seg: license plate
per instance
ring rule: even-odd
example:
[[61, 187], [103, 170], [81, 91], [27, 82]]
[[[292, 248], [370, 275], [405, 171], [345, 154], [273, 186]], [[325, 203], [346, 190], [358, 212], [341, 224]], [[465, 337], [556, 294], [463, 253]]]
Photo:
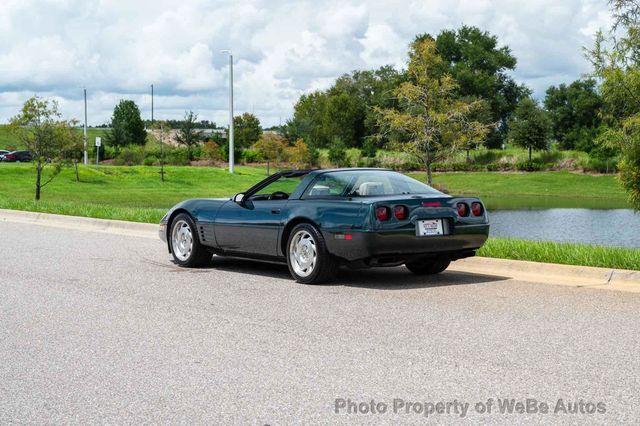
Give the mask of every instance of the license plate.
[[416, 230], [417, 236], [431, 236], [444, 235], [445, 233], [444, 227], [442, 219], [434, 219], [432, 220], [421, 220], [417, 221], [417, 228]]

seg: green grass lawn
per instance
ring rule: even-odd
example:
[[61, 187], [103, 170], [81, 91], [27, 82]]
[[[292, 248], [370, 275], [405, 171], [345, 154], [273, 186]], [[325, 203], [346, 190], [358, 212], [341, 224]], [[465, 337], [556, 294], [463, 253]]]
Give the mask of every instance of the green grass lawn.
[[[614, 175], [591, 175], [561, 171], [551, 172], [519, 173], [506, 173], [494, 172], [442, 173], [434, 175], [434, 184], [445, 189], [452, 194], [480, 196], [490, 209], [549, 208], [557, 207], [580, 208], [629, 208], [625, 192], [618, 183]], [[412, 177], [424, 181], [424, 173], [409, 173]]]
[[539, 262], [622, 269], [635, 270], [640, 270], [640, 249], [620, 248], [581, 244], [550, 242], [521, 240], [506, 238], [489, 238], [486, 244], [478, 251], [478, 255], [488, 257]]

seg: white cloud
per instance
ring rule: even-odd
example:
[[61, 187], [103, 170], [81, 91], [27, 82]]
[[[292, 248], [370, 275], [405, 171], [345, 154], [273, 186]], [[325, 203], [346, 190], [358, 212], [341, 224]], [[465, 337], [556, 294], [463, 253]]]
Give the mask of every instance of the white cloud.
[[513, 2], [508, 0], [420, 0], [406, 1], [394, 0], [360, 1], [206, 0], [109, 0], [93, 1], [71, 0], [3, 0], [0, 18], [0, 121], [5, 121], [16, 112], [24, 99], [34, 93], [58, 98], [64, 113], [72, 117], [82, 117], [82, 86], [89, 91], [89, 123], [96, 124], [108, 121], [115, 103], [123, 97], [135, 99], [145, 115], [150, 116], [149, 84], [153, 83], [156, 90], [156, 116], [160, 118], [180, 118], [186, 108], [196, 111], [202, 117], [225, 125], [227, 117], [227, 57], [219, 51], [232, 48], [235, 58], [236, 111], [254, 111], [265, 125], [277, 124], [291, 115], [293, 105], [300, 94], [328, 86], [337, 76], [355, 69], [372, 68], [387, 64], [404, 66], [408, 44], [418, 33], [436, 34], [444, 28], [457, 28], [462, 24], [475, 25], [498, 36], [500, 42], [509, 46], [519, 62], [514, 77], [534, 89], [536, 96], [541, 97], [549, 85], [573, 80], [589, 70], [580, 48], [591, 45], [592, 35], [598, 28], [607, 26], [610, 18], [604, 0], [586, 0]]

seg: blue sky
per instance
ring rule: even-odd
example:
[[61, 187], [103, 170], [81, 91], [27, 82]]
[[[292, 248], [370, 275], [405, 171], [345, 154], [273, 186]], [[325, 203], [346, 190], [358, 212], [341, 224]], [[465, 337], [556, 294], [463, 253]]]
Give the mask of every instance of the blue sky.
[[514, 77], [534, 90], [535, 96], [541, 98], [549, 85], [572, 81], [589, 71], [589, 65], [582, 55], [582, 47], [591, 45], [596, 29], [608, 27], [610, 20], [606, 0], [448, 1], [419, 0], [415, 1], [290, 1], [120, 0], [1, 0], [0, 35], [0, 122], [5, 122], [17, 112], [24, 100], [34, 93], [57, 99], [66, 118], [82, 118], [82, 88], [87, 87], [89, 102], [89, 123], [93, 125], [108, 122], [115, 104], [124, 98], [136, 100], [145, 117], [150, 117], [149, 84], [155, 84], [155, 118], [179, 118], [189, 109], [221, 125], [227, 124], [227, 58], [220, 50], [232, 48], [235, 58], [235, 110], [254, 112], [266, 127], [291, 117], [293, 106], [300, 94], [328, 87], [337, 76], [355, 69], [375, 68], [387, 64], [404, 67], [408, 43], [419, 33], [433, 33], [465, 24], [477, 26], [498, 36], [500, 42], [509, 46], [519, 62]]

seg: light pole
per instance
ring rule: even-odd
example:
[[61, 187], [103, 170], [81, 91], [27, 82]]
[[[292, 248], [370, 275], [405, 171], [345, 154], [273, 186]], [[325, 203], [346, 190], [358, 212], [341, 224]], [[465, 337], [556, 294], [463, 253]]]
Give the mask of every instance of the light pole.
[[233, 56], [231, 50], [223, 50], [222, 53], [227, 53], [229, 56], [229, 172], [234, 174], [234, 135], [233, 112]]
[[88, 164], [88, 156], [87, 145], [88, 141], [87, 120], [87, 105], [86, 88], [83, 89], [84, 93], [84, 147], [83, 164], [86, 165]]

